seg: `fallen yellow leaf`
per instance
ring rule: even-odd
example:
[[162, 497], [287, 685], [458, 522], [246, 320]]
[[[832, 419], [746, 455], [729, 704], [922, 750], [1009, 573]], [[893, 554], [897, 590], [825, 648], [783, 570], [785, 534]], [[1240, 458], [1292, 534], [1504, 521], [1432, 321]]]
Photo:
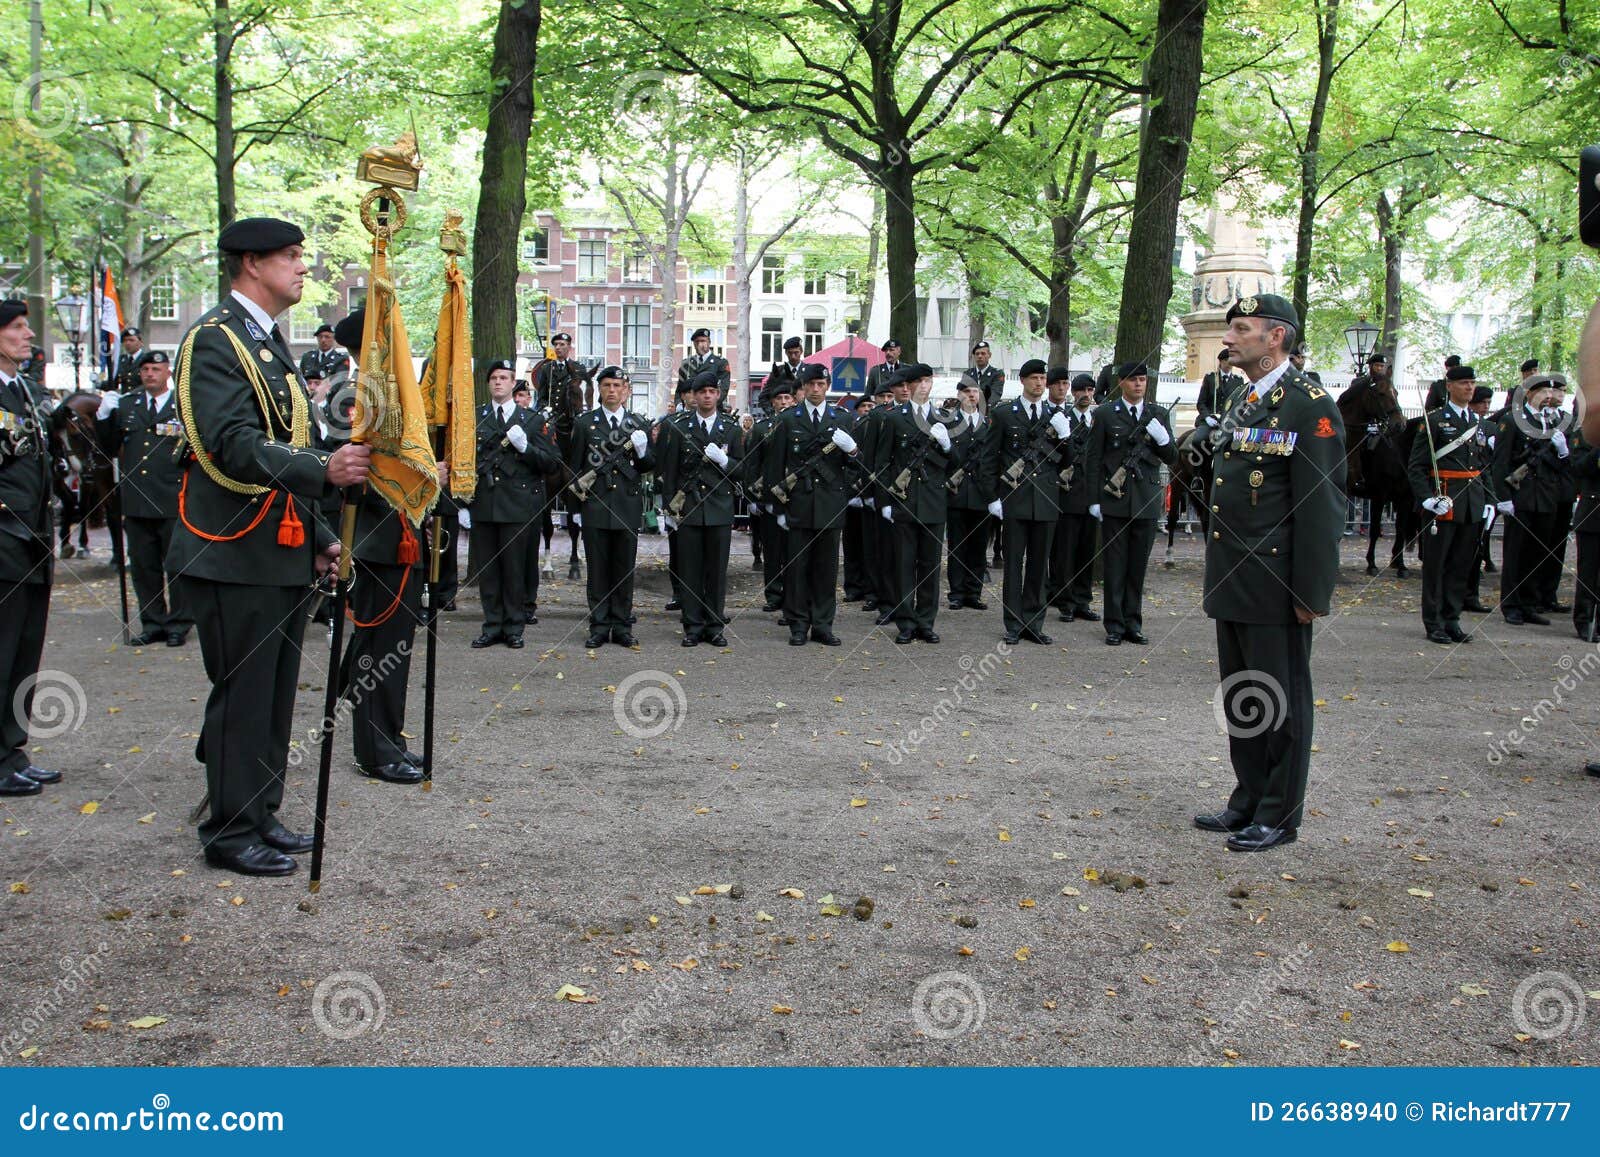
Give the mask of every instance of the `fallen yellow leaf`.
[[562, 984], [555, 994], [555, 999], [559, 1001], [566, 1001], [574, 1003], [598, 1003], [598, 998], [587, 994], [585, 990], [577, 986], [569, 984]]
[[778, 1004], [772, 1006], [771, 1012], [776, 1015], [789, 1015], [793, 1013], [793, 1007], [785, 1005]]
[[868, 798], [860, 797], [855, 797], [850, 800], [850, 805], [853, 809], [867, 806], [869, 802]]
[[80, 814], [89, 815], [96, 813], [100, 806], [98, 801], [88, 801], [81, 806], [79, 810]]
[[1357, 1042], [1341, 1038], [1338, 1043], [1340, 1049], [1350, 1051], [1359, 1050], [1362, 1046]]
[[126, 1022], [128, 1027], [137, 1030], [143, 1030], [156, 1027], [167, 1022], [167, 1016], [142, 1016]]
[[1036, 907], [1036, 901], [1030, 898], [1026, 898], [1019, 900], [1018, 906], [1022, 909], [1031, 909]]
[[805, 899], [805, 894], [802, 890], [792, 887], [780, 889], [778, 894], [785, 897], [793, 899]]
[[758, 910], [755, 919], [758, 922], [772, 922], [775, 918], [763, 910]]
[[30, 885], [25, 882], [13, 882], [9, 887], [10, 894], [28, 894], [31, 890]]
[[1031, 958], [1031, 948], [1027, 946], [1023, 946], [1014, 952], [1014, 959], [1020, 962], [1028, 962]]
[[958, 955], [965, 957], [973, 955], [974, 950], [968, 946], [962, 945], [957, 949]]
[[1385, 948], [1392, 953], [1409, 953], [1411, 949], [1407, 942], [1400, 940], [1390, 941]]
[[153, 823], [157, 813], [151, 812], [139, 818], [137, 822], [141, 824], [149, 824]]
[[1408, 895], [1415, 897], [1429, 899], [1433, 898], [1434, 894], [1432, 891], [1417, 887], [1407, 888]]

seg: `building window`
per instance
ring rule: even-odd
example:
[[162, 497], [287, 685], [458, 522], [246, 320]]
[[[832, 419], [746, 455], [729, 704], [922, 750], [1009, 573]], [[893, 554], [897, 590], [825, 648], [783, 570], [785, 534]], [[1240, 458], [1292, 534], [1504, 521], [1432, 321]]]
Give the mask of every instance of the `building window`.
[[915, 318], [915, 331], [920, 336], [925, 333], [925, 329], [927, 318], [929, 298], [919, 295], [914, 298]]
[[783, 318], [781, 314], [772, 316], [763, 316], [761, 320], [760, 353], [761, 361], [772, 362], [779, 361], [782, 357], [783, 329]]
[[321, 326], [320, 318], [310, 309], [296, 309], [291, 312], [290, 321], [290, 340], [294, 343], [309, 343], [315, 341], [315, 330]]
[[623, 306], [622, 354], [626, 365], [634, 367], [651, 365], [651, 306], [647, 304], [628, 304]]
[[579, 360], [603, 360], [606, 352], [606, 306], [602, 304], [579, 304], [577, 308], [576, 345], [574, 353]]
[[623, 278], [626, 282], [649, 282], [651, 278], [651, 260], [648, 251], [636, 250], [629, 253], [625, 259]]
[[944, 337], [955, 337], [955, 329], [959, 305], [959, 299], [942, 297], [937, 300], [940, 334]]
[[577, 279], [581, 282], [602, 282], [606, 280], [606, 242], [602, 239], [578, 240], [578, 258]]
[[808, 357], [822, 348], [823, 344], [824, 318], [807, 318], [803, 322], [803, 354]]
[[856, 297], [861, 296], [864, 279], [860, 270], [851, 268], [844, 270], [842, 274], [844, 291], [847, 296]]
[[350, 286], [346, 292], [346, 298], [347, 312], [352, 312], [365, 307], [367, 296], [367, 289], [363, 286]]
[[549, 231], [545, 228], [535, 228], [524, 231], [522, 255], [524, 261], [539, 265], [549, 264]]
[[803, 294], [810, 296], [824, 296], [827, 292], [827, 277], [825, 272], [807, 267], [803, 274]]
[[726, 302], [726, 286], [724, 282], [704, 281], [694, 281], [688, 285], [688, 305], [700, 307], [724, 307]]
[[168, 272], [155, 276], [150, 283], [148, 294], [149, 308], [148, 318], [153, 322], [172, 322], [178, 320], [177, 284], [175, 274]]
[[762, 279], [762, 292], [768, 294], [780, 294], [784, 292], [784, 258], [769, 254], [763, 257], [761, 269]]

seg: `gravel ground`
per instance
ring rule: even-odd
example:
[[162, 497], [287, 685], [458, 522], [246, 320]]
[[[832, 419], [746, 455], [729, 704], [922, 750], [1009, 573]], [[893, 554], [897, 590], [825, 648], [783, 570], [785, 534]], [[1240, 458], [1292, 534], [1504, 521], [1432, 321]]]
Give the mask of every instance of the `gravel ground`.
[[[324, 888], [308, 901], [305, 876], [253, 881], [206, 868], [185, 817], [202, 789], [192, 751], [205, 685], [198, 648], [120, 647], [105, 556], [62, 564], [44, 666], [65, 673], [54, 724], [36, 729], [38, 762], [67, 776], [40, 797], [0, 803], [1, 1058], [5, 1064], [1568, 1064], [1600, 1056], [1600, 955], [1595, 944], [1599, 782], [1582, 774], [1598, 735], [1589, 675], [1600, 661], [1566, 626], [1513, 628], [1490, 617], [1470, 648], [1428, 645], [1417, 612], [1419, 580], [1366, 579], [1350, 539], [1336, 613], [1316, 631], [1317, 749], [1301, 842], [1266, 855], [1237, 856], [1188, 820], [1221, 804], [1232, 779], [1214, 712], [1215, 634], [1199, 611], [1199, 543], [1181, 536], [1175, 568], [1152, 567], [1145, 648], [1107, 649], [1095, 624], [1050, 624], [1054, 647], [1002, 648], [997, 587], [989, 611], [939, 612], [943, 645], [897, 647], [854, 606], [840, 606], [841, 649], [791, 649], [760, 598], [741, 535], [732, 569], [730, 651], [680, 649], [656, 541], [639, 583], [640, 650], [583, 651], [582, 583], [549, 583], [526, 651], [474, 651], [476, 592], [442, 625], [439, 770], [431, 793], [358, 779], [340, 735]], [[295, 727], [314, 730], [328, 654], [314, 632]], [[315, 749], [291, 775], [285, 820], [310, 827]], [[412, 745], [420, 751], [421, 657], [412, 684]], [[565, 984], [583, 989], [585, 1004], [555, 998]]]

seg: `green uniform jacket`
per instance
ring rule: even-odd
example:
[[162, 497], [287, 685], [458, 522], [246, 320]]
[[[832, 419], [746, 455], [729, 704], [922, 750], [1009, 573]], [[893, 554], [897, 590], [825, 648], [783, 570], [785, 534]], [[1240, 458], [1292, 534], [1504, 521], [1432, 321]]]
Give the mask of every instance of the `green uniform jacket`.
[[[1055, 522], [1059, 517], [1059, 471], [1071, 462], [1069, 441], [1058, 439], [1048, 423], [1057, 408], [1041, 397], [1038, 420], [1030, 420], [1026, 399], [1018, 398], [991, 411], [985, 433], [980, 470], [985, 501], [1000, 499], [1005, 518]], [[1004, 477], [1015, 462], [1027, 460], [1031, 452], [1032, 460], [1020, 481], [1014, 485]]]
[[[1136, 425], [1127, 402], [1120, 398], [1097, 406], [1085, 449], [1085, 472], [1090, 504], [1100, 505], [1103, 516], [1133, 519], [1158, 519], [1164, 515], [1165, 490], [1159, 466], [1176, 462], [1177, 450], [1169, 415], [1163, 407], [1147, 402], [1142, 404], [1140, 422]], [[1118, 468], [1126, 463], [1127, 468], [1120, 499], [1105, 489]], [[1157, 447], [1145, 428], [1157, 421], [1169, 432], [1166, 445]]]
[[[984, 494], [981, 475], [982, 465], [982, 454], [987, 428], [986, 420], [976, 430], [955, 441], [953, 445], [954, 459], [951, 464], [950, 477], [955, 483], [948, 500], [948, 510], [983, 511], [988, 501]], [[965, 425], [966, 414], [960, 414], [960, 422]]]
[[719, 389], [722, 403], [727, 401], [730, 386], [731, 370], [729, 362], [725, 358], [709, 351], [703, 358], [695, 354], [691, 354], [680, 364], [677, 379], [679, 384], [690, 383], [699, 372], [713, 370], [717, 372]]
[[973, 366], [967, 368], [962, 377], [976, 383], [988, 409], [992, 410], [1001, 403], [1004, 390], [1005, 376], [1003, 371], [991, 362], [988, 366], [981, 368]]
[[[719, 412], [714, 417], [709, 439], [698, 413], [686, 412], [663, 420], [655, 449], [664, 511], [680, 526], [732, 526], [737, 505], [736, 480], [741, 474], [744, 455], [742, 432], [737, 422]], [[730, 460], [725, 470], [705, 457], [704, 448], [711, 444], [720, 445]], [[668, 508], [680, 490], [684, 495], [681, 515], [674, 515]]]
[[181, 432], [176, 410], [177, 390], [171, 389], [162, 408], [151, 417], [145, 404], [146, 392], [141, 388], [137, 393], [122, 396], [115, 411], [97, 423], [100, 441], [107, 453], [116, 456], [119, 464], [122, 513], [131, 518], [170, 519], [177, 517], [177, 496], [183, 468], [175, 454]]
[[[778, 428], [767, 448], [765, 467], [766, 492], [778, 513], [785, 514], [790, 529], [820, 529], [842, 526], [848, 500], [856, 494], [865, 465], [866, 452], [859, 444], [854, 458], [837, 449], [824, 453], [836, 429], [853, 435], [854, 420], [847, 411], [832, 405], [825, 406], [819, 429], [814, 429], [804, 402], [785, 412], [778, 420]], [[774, 489], [792, 473], [797, 474], [796, 484], [781, 499]]]
[[1234, 392], [1245, 383], [1241, 375], [1230, 373], [1219, 375], [1216, 370], [1205, 374], [1197, 399], [1196, 427], [1202, 424], [1207, 417], [1217, 416], [1225, 411]]
[[1091, 411], [1081, 413], [1074, 407], [1068, 406], [1064, 410], [1073, 429], [1068, 440], [1070, 465], [1063, 468], [1063, 473], [1070, 470], [1071, 482], [1060, 487], [1060, 507], [1063, 514], [1087, 515], [1089, 506], [1095, 502], [1090, 496], [1086, 463], [1088, 442], [1092, 426]]
[[50, 456], [48, 451], [47, 422], [41, 411], [42, 389], [21, 375], [15, 380], [32, 401], [26, 408], [10, 396], [10, 390], [0, 389], [0, 406], [11, 429], [0, 431], [0, 581], [50, 584], [53, 574], [53, 515]]
[[765, 457], [771, 445], [771, 438], [777, 427], [779, 415], [769, 415], [756, 420], [751, 427], [743, 458], [740, 464], [739, 480], [749, 501], [759, 504], [766, 504], [764, 469]]
[[[1541, 420], [1524, 407], [1519, 420], [1508, 413], [1501, 421], [1496, 436], [1492, 473], [1492, 488], [1500, 501], [1512, 500], [1518, 514], [1552, 513], [1559, 510], [1563, 501], [1570, 501], [1569, 466], [1548, 438], [1530, 437], [1524, 430], [1540, 430]], [[1529, 466], [1519, 483], [1512, 483], [1510, 479], [1524, 465]], [[1573, 437], [1569, 415], [1563, 426], [1569, 439]]]
[[[320, 448], [312, 403], [288, 353], [248, 318], [231, 296], [203, 316], [184, 340], [193, 346], [187, 366], [180, 350], [177, 384], [178, 416], [189, 439], [190, 452], [185, 458], [186, 514], [174, 531], [165, 564], [169, 572], [217, 582], [296, 587], [315, 581], [314, 555], [336, 539], [320, 514], [330, 451]], [[225, 329], [236, 336], [265, 379], [271, 414], [265, 416]], [[194, 457], [195, 446], [203, 446], [222, 475], [236, 483], [272, 487], [269, 493], [241, 495], [213, 481]], [[288, 493], [305, 530], [301, 546], [280, 545], [278, 538]], [[296, 447], [290, 441], [292, 409], [296, 395], [305, 403], [312, 446]], [[244, 531], [270, 499], [273, 506], [252, 530]], [[227, 538], [223, 541], [207, 540], [202, 534]]]
[[[1433, 451], [1442, 451], [1469, 429], [1473, 435], [1469, 440], [1438, 460], [1438, 468], [1444, 472], [1487, 472], [1490, 462], [1488, 440], [1490, 428], [1469, 412], [1465, 425], [1442, 406], [1425, 415], [1429, 430], [1419, 429], [1413, 443], [1408, 472], [1411, 487], [1418, 503], [1440, 494], [1430, 451], [1430, 430]], [[1473, 478], [1444, 478], [1444, 492], [1454, 502], [1448, 520], [1453, 524], [1474, 525], [1484, 522], [1483, 507], [1493, 501], [1485, 476]], [[1424, 512], [1425, 518], [1435, 517]]]
[[[1340, 544], [1345, 520], [1345, 437], [1337, 407], [1327, 392], [1290, 367], [1266, 397], [1234, 409], [1224, 422], [1232, 437], [1214, 457], [1210, 533], [1206, 552], [1204, 610], [1212, 619], [1261, 624], [1293, 624], [1297, 606], [1316, 613], [1327, 613], [1338, 574]], [[1271, 453], [1249, 444], [1255, 433], [1295, 435], [1292, 453]]]
[[[924, 525], [941, 525], [946, 522], [949, 502], [948, 479], [956, 463], [961, 460], [968, 446], [978, 441], [963, 421], [954, 421], [935, 410], [934, 422], [942, 425], [951, 436], [951, 451], [944, 451], [930, 436], [931, 425], [915, 412], [914, 404], [908, 402], [889, 409], [875, 440], [875, 456], [871, 467], [876, 478], [878, 507], [891, 506], [896, 521], [907, 516]], [[900, 490], [900, 476], [909, 471], [906, 487]]]
[[[477, 486], [469, 512], [474, 522], [525, 523], [535, 518], [545, 503], [544, 475], [559, 468], [560, 458], [544, 421], [537, 412], [517, 405], [508, 423], [503, 424], [494, 405], [485, 403], [479, 407], [477, 421]], [[519, 453], [506, 439], [511, 424], [520, 427], [527, 437], [527, 448]]]
[[596, 407], [576, 419], [568, 464], [576, 477], [592, 469], [600, 471], [581, 507], [583, 527], [598, 529], [619, 529], [637, 533], [640, 527], [648, 484], [643, 475], [655, 469], [655, 447], [647, 444], [645, 455], [638, 457], [630, 444], [632, 431], [637, 430], [649, 435], [651, 427], [647, 420], [629, 411], [622, 412], [620, 429], [612, 432], [605, 408]]
[[1594, 534], [1600, 532], [1600, 449], [1589, 447], [1579, 435], [1576, 439], [1570, 455], [1570, 467], [1577, 491], [1577, 506], [1572, 525], [1574, 532]]

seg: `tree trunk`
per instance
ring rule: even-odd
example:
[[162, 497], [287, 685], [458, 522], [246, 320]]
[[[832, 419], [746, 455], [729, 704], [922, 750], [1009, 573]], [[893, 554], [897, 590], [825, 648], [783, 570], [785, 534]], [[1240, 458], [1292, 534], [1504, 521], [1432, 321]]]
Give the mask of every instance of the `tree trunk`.
[[[1558, 319], [1566, 319], [1564, 287], [1568, 264], [1565, 256], [1557, 256], [1554, 267], [1555, 289], [1552, 313]], [[1550, 327], [1548, 360], [1544, 364], [1551, 371], [1557, 370], [1562, 366], [1564, 358], [1564, 345], [1562, 339], [1562, 326], [1558, 324]]]
[[1053, 177], [1045, 183], [1046, 203], [1059, 207], [1049, 218], [1052, 240], [1052, 250], [1048, 264], [1049, 278], [1046, 287], [1048, 297], [1044, 332], [1049, 343], [1048, 363], [1051, 367], [1070, 365], [1071, 281], [1076, 272], [1075, 243], [1078, 222], [1059, 208], [1063, 203], [1058, 182]]
[[921, 319], [917, 317], [917, 250], [913, 171], [908, 157], [901, 150], [885, 149], [879, 178], [884, 198], [889, 304], [889, 336], [902, 345], [902, 360], [909, 363], [916, 360]]
[[[49, 350], [49, 320], [53, 312], [46, 300], [48, 284], [44, 262], [43, 168], [36, 162], [29, 170], [28, 201], [28, 255], [29, 269], [27, 305], [32, 326], [38, 334], [40, 347]], [[40, 118], [42, 107], [42, 50], [43, 28], [42, 0], [32, 0], [30, 11], [30, 60], [32, 77], [31, 108], [36, 120]], [[43, 385], [43, 371], [39, 370], [39, 382]]]
[[[214, 0], [214, 69], [215, 83], [214, 166], [217, 191], [217, 226], [219, 231], [234, 220], [236, 215], [235, 164], [235, 135], [233, 119], [233, 87], [231, 73], [231, 56], [235, 35], [228, 0]], [[218, 258], [219, 300], [230, 291], [220, 252]]]
[[870, 328], [875, 297], [876, 279], [879, 266], [884, 210], [883, 189], [875, 185], [873, 192], [874, 206], [872, 223], [869, 231], [867, 265], [863, 279], [858, 322], [861, 335], [865, 337]]
[[1300, 156], [1300, 199], [1296, 231], [1296, 247], [1292, 283], [1292, 301], [1302, 321], [1301, 338], [1305, 338], [1308, 328], [1309, 281], [1318, 193], [1320, 186], [1319, 162], [1320, 142], [1335, 67], [1334, 61], [1340, 0], [1324, 0], [1327, 8], [1318, 28], [1319, 61], [1316, 89], [1307, 124], [1306, 140]]
[[[731, 357], [730, 404], [739, 407], [748, 389], [751, 359], [751, 268], [749, 256], [749, 184], [750, 176], [747, 147], [739, 146], [736, 151], [736, 175], [734, 217], [732, 244], [732, 262], [736, 279], [734, 290], [738, 297], [733, 311], [735, 319], [733, 348]], [[744, 408], [750, 408], [746, 400]]]
[[1117, 361], [1143, 360], [1149, 364], [1152, 379], [1149, 397], [1155, 399], [1161, 349], [1173, 286], [1173, 256], [1180, 202], [1195, 118], [1201, 75], [1203, 33], [1209, 0], [1160, 0], [1154, 43], [1146, 70], [1149, 90], [1148, 114], [1142, 127], [1132, 223], [1130, 230], [1115, 349]]
[[662, 203], [664, 241], [661, 248], [662, 276], [661, 300], [662, 306], [661, 377], [656, 386], [653, 414], [668, 414], [673, 406], [677, 372], [684, 355], [684, 343], [679, 340], [677, 321], [677, 270], [682, 231], [687, 218], [688, 200], [687, 180], [689, 163], [680, 152], [676, 140], [671, 140], [668, 147]]
[[[1384, 253], [1385, 273], [1382, 317], [1377, 349], [1392, 351], [1396, 348], [1401, 321], [1402, 297], [1401, 267], [1402, 253], [1402, 241], [1397, 215], [1386, 191], [1381, 191], [1377, 199], [1376, 212], [1378, 227]], [[1403, 192], [1400, 201], [1405, 200]]]
[[967, 288], [969, 321], [967, 341], [969, 350], [986, 337], [987, 323], [987, 311], [991, 296], [991, 290], [978, 271], [963, 259], [962, 266]]
[[473, 346], [481, 365], [500, 357], [515, 356], [517, 332], [517, 286], [522, 218], [525, 210], [527, 154], [533, 111], [533, 83], [541, 9], [540, 0], [502, 0], [493, 43], [487, 124], [472, 253]]

